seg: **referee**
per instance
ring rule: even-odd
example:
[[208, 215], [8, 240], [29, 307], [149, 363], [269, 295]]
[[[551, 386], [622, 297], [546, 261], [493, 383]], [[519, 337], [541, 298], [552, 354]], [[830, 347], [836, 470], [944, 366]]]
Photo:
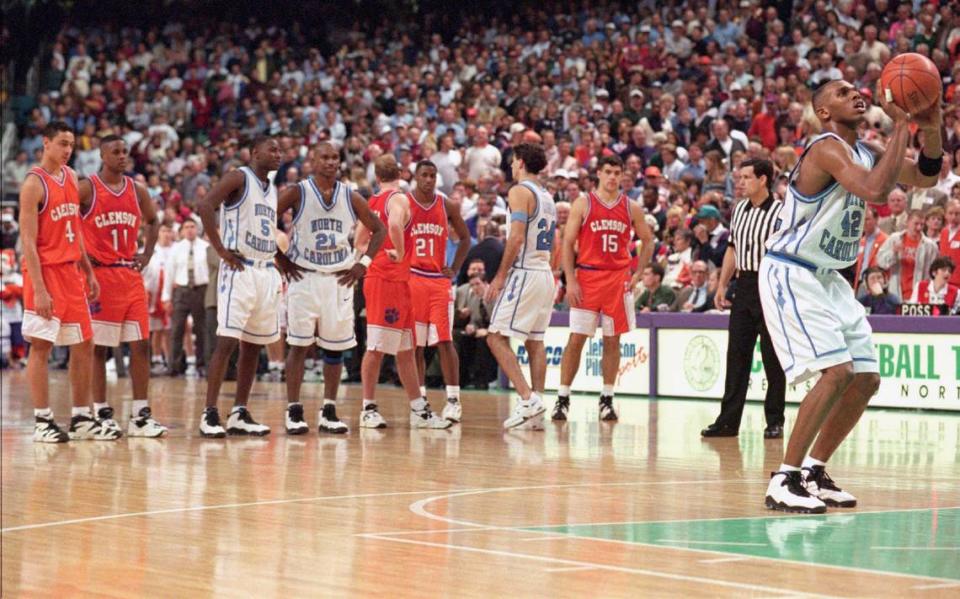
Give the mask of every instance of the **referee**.
[[761, 353], [768, 384], [764, 405], [766, 422], [764, 437], [768, 439], [783, 438], [785, 376], [777, 357], [764, 321], [758, 289], [758, 268], [765, 251], [765, 243], [774, 230], [783, 204], [772, 196], [771, 192], [774, 176], [773, 165], [769, 160], [750, 159], [742, 162], [738, 173], [736, 190], [738, 198], [744, 198], [734, 209], [731, 221], [730, 242], [724, 256], [715, 302], [720, 309], [732, 305], [725, 299], [727, 287], [736, 269], [737, 279], [729, 322], [725, 388], [720, 414], [714, 423], [701, 431], [702, 437], [734, 437], [738, 434], [748, 388], [755, 345], [758, 333], [761, 341]]

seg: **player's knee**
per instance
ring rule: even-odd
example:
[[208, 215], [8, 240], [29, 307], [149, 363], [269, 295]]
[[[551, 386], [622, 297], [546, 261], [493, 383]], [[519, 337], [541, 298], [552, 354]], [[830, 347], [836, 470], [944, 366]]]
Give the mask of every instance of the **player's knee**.
[[854, 381], [854, 371], [851, 363], [844, 363], [829, 368], [824, 371], [823, 376], [828, 377], [828, 380], [834, 383], [841, 390], [849, 386]]
[[879, 389], [881, 381], [881, 378], [878, 373], [860, 373], [855, 376], [856, 385], [865, 398], [869, 398], [876, 394]]
[[323, 363], [329, 365], [341, 365], [343, 362], [343, 352], [341, 351], [324, 350]]
[[109, 352], [109, 348], [105, 346], [96, 345], [94, 349], [94, 354], [95, 358], [99, 361], [105, 361]]
[[[37, 338], [28, 338], [30, 345], [30, 353], [37, 358], [48, 357], [52, 351], [53, 345], [52, 343], [46, 340]], [[42, 363], [46, 363], [46, 359], [44, 359]]]

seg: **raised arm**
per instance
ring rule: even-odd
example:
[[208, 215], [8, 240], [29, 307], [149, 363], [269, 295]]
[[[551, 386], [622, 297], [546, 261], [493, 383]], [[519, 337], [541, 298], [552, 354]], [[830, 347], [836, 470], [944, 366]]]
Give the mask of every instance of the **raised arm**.
[[463, 219], [458, 205], [448, 198], [444, 198], [445, 207], [449, 218], [450, 224], [456, 233], [459, 240], [453, 262], [451, 266], [445, 269], [445, 274], [452, 278], [455, 274], [459, 272], [465, 260], [470, 248], [470, 233]]
[[508, 204], [510, 208], [510, 230], [498, 271], [489, 285], [484, 296], [486, 301], [491, 301], [497, 298], [504, 287], [509, 270], [515, 261], [524, 243], [528, 217], [535, 201], [532, 191], [521, 185], [515, 185], [508, 193]]
[[241, 256], [234, 252], [228, 250], [224, 247], [215, 219], [215, 215], [218, 208], [227, 201], [243, 190], [245, 183], [245, 178], [242, 172], [238, 170], [234, 170], [227, 173], [199, 203], [198, 208], [204, 230], [207, 234], [210, 243], [221, 258], [227, 265], [236, 270], [243, 270], [244, 266]]
[[136, 194], [142, 217], [142, 225], [145, 231], [145, 239], [143, 252], [136, 257], [137, 269], [141, 271], [147, 266], [153, 254], [158, 237], [160, 222], [155, 204], [150, 196], [146, 187], [139, 183], [134, 183]]
[[576, 276], [575, 264], [576, 260], [576, 245], [579, 231], [583, 222], [587, 207], [587, 199], [582, 196], [572, 202], [569, 216], [565, 227], [561, 249], [561, 266], [565, 275], [566, 298], [571, 307], [578, 307], [582, 299], [581, 291]]
[[[936, 101], [927, 111], [917, 116], [915, 122], [919, 127], [923, 137], [923, 143], [920, 160], [904, 157], [901, 162], [897, 177], [897, 183], [922, 188], [928, 188], [937, 184], [943, 157], [943, 150], [941, 133], [942, 123], [942, 112], [940, 102]], [[871, 142], [862, 142], [879, 158], [883, 156], [889, 148], [884, 148], [878, 144]], [[920, 163], [925, 158], [929, 165], [925, 167], [930, 174], [924, 174]]]

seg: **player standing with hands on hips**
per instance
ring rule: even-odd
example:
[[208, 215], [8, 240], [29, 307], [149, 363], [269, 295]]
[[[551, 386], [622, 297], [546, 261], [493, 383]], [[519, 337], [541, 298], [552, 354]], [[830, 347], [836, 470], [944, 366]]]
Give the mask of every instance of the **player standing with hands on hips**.
[[[922, 113], [912, 117], [892, 102], [889, 88], [880, 90], [881, 107], [895, 124], [886, 148], [858, 139], [857, 131], [866, 116], [867, 104], [857, 89], [845, 80], [835, 80], [823, 84], [813, 93], [813, 108], [824, 131], [811, 140], [791, 175], [777, 231], [769, 238], [759, 274], [764, 318], [789, 384], [797, 384], [819, 373], [821, 378], [802, 401], [782, 465], [772, 476], [765, 499], [768, 508], [794, 512], [823, 513], [827, 506], [854, 507], [857, 499], [837, 486], [824, 470], [827, 461], [856, 424], [880, 384], [877, 358], [864, 308], [855, 298], [851, 287], [837, 271], [856, 263], [866, 202], [882, 204], [897, 183], [926, 188], [935, 185], [942, 162], [941, 113], [939, 101]], [[904, 156], [910, 139], [910, 120], [919, 127], [924, 143], [916, 162]]]

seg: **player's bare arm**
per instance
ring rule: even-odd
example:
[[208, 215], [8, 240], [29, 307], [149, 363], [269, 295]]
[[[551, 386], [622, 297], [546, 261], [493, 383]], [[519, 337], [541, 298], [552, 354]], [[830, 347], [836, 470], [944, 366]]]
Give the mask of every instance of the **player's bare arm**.
[[470, 248], [470, 234], [460, 212], [459, 206], [448, 198], [444, 198], [446, 212], [449, 216], [449, 222], [456, 234], [459, 241], [452, 265], [443, 269], [444, 276], [450, 277], [459, 272], [465, 260]]
[[501, 293], [505, 284], [508, 272], [519, 254], [524, 242], [528, 216], [535, 206], [536, 199], [532, 191], [521, 185], [516, 185], [509, 190], [508, 201], [510, 209], [510, 229], [501, 262], [496, 274], [486, 290], [484, 300], [490, 302], [495, 300]]
[[637, 202], [629, 201], [629, 206], [635, 234], [640, 242], [640, 246], [638, 258], [638, 267], [631, 279], [631, 290], [635, 287], [639, 280], [645, 266], [650, 263], [653, 255], [655, 241], [653, 233], [646, 221], [644, 208]]
[[388, 234], [395, 249], [387, 251], [388, 256], [394, 263], [399, 262], [404, 258], [406, 249], [404, 246], [404, 229], [408, 223], [410, 218], [410, 210], [409, 201], [406, 195], [401, 193], [393, 193], [386, 203], [388, 214]]
[[198, 209], [204, 229], [211, 245], [224, 262], [232, 268], [240, 271], [244, 270], [243, 258], [237, 253], [226, 249], [222, 242], [217, 226], [215, 213], [219, 207], [229, 200], [235, 199], [243, 191], [245, 184], [244, 174], [239, 170], [233, 170], [224, 175], [221, 179], [198, 205]]
[[364, 254], [366, 261], [362, 258], [356, 262], [351, 269], [337, 272], [338, 283], [344, 286], [351, 286], [361, 279], [367, 270], [367, 266], [385, 241], [387, 232], [381, 221], [371, 212], [364, 198], [358, 192], [351, 192], [351, 205], [359, 221], [358, 232], [362, 228], [368, 237]]
[[[284, 276], [291, 280], [301, 280], [304, 272], [314, 272], [310, 269], [307, 269], [295, 263], [287, 257], [285, 253], [278, 245], [275, 259], [277, 267]], [[284, 189], [278, 196], [278, 208], [277, 212], [278, 218], [291, 208], [299, 209], [301, 200], [301, 187], [298, 185], [291, 185]]]
[[[942, 125], [942, 109], [939, 100], [925, 111], [914, 118], [914, 123], [918, 125], [923, 141], [921, 152], [923, 156], [934, 161], [942, 160], [943, 150], [941, 133]], [[922, 188], [928, 188], [937, 184], [939, 176], [939, 168], [935, 174], [923, 175], [918, 161], [908, 157], [904, 157], [898, 174], [897, 183]], [[885, 154], [886, 148], [874, 142], [860, 142], [866, 146], [879, 158]]]
[[48, 319], [52, 318], [52, 299], [44, 283], [37, 246], [39, 209], [44, 196], [44, 186], [37, 175], [26, 177], [21, 186], [20, 197], [20, 211], [19, 222], [23, 256], [27, 271], [31, 273], [30, 280], [33, 286], [35, 302], [35, 311], [41, 318]]
[[78, 192], [81, 214], [84, 214], [88, 212], [92, 206], [93, 194], [93, 185], [91, 180], [86, 177], [81, 177], [78, 182]]
[[[79, 266], [86, 279], [87, 300], [91, 301], [95, 301], [99, 296], [100, 291], [98, 283], [94, 274], [92, 265], [87, 254], [83, 238], [82, 231], [77, 233], [77, 240], [81, 253], [81, 258], [79, 262]], [[79, 182], [76, 173], [71, 169], [64, 167], [67, 176], [72, 178], [79, 190]]]
[[583, 299], [575, 270], [577, 237], [587, 211], [588, 201], [586, 197], [582, 196], [573, 201], [562, 238], [561, 257], [561, 266], [565, 275], [566, 297], [570, 307], [578, 307]]
[[139, 253], [135, 258], [137, 270], [142, 271], [150, 261], [156, 245], [159, 233], [160, 225], [160, 219], [155, 205], [145, 185], [135, 182], [135, 191], [142, 218], [142, 225], [144, 229], [145, 236], [143, 252]]

